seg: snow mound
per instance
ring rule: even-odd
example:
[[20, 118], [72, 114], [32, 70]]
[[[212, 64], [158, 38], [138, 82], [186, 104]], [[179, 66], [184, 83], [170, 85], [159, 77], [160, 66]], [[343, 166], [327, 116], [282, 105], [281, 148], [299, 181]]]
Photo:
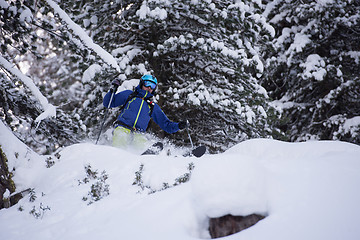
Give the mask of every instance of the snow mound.
[[[9, 156], [10, 166], [16, 166], [14, 179], [19, 189], [34, 188], [30, 195], [23, 198], [16, 206], [1, 210], [0, 219], [2, 226], [0, 233], [0, 239], [89, 239], [127, 239], [188, 240], [210, 238], [207, 227], [209, 218], [228, 214], [245, 215], [256, 213], [268, 216], [249, 229], [222, 239], [287, 239], [328, 239], [341, 239], [354, 240], [360, 238], [358, 223], [360, 195], [359, 187], [360, 179], [360, 146], [336, 141], [329, 141], [298, 143], [288, 143], [264, 139], [255, 139], [241, 143], [222, 154], [212, 155], [205, 155], [201, 158], [189, 158], [163, 155], [155, 156], [140, 156], [108, 146], [101, 146], [90, 143], [75, 144], [64, 149], [56, 156], [40, 156], [26, 149], [1, 123], [0, 143], [7, 154], [22, 149], [17, 159]], [[100, 188], [98, 199], [91, 195], [93, 185]], [[179, 177], [190, 176], [186, 183], [177, 182]]]

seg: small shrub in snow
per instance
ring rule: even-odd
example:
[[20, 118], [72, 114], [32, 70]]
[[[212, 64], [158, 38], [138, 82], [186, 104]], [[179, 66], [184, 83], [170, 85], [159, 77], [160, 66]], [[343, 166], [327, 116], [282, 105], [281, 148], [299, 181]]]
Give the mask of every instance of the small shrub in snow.
[[46, 167], [49, 168], [55, 165], [55, 161], [51, 158], [53, 157], [48, 157], [48, 159], [47, 157], [45, 161], [46, 163]]
[[[47, 206], [45, 207], [41, 202], [39, 206], [39, 207], [32, 206], [34, 207], [30, 210], [29, 214], [33, 215], [36, 219], [42, 219], [46, 211], [51, 210], [49, 206]], [[20, 208], [19, 211], [21, 211]]]
[[105, 183], [108, 178], [106, 171], [102, 171], [100, 175], [99, 176], [98, 170], [92, 170], [91, 166], [89, 164], [85, 166], [86, 177], [82, 180], [79, 180], [79, 185], [84, 184], [90, 183], [91, 181], [93, 182], [87, 195], [82, 198], [83, 201], [87, 201], [89, 205], [96, 201], [98, 201], [105, 197], [109, 195], [109, 184]]
[[135, 178], [133, 184], [133, 185], [137, 185], [141, 189], [137, 192], [139, 193], [143, 192], [146, 189], [148, 189], [148, 194], [152, 194], [156, 192], [165, 190], [169, 188], [174, 187], [183, 183], [185, 183], [189, 181], [191, 176], [192, 171], [195, 167], [194, 163], [189, 163], [188, 167], [187, 168], [189, 172], [183, 174], [175, 179], [173, 184], [170, 185], [169, 183], [165, 182], [162, 183], [162, 187], [160, 188], [154, 187], [148, 184], [144, 183], [143, 176], [144, 168], [144, 164], [141, 164], [138, 171], [135, 172]]
[[[43, 218], [46, 211], [50, 210], [52, 209], [48, 206], [45, 206], [41, 201], [38, 206], [34, 205], [32, 207], [30, 211], [29, 210], [29, 214], [33, 216], [37, 219], [41, 219]], [[29, 196], [29, 202], [36, 204], [36, 202], [40, 202], [39, 201], [34, 188], [30, 189], [28, 189], [21, 192], [23, 194], [28, 194]], [[26, 209], [27, 208], [22, 205], [21, 205], [16, 209], [21, 212], [22, 212], [26, 210]], [[45, 195], [42, 191], [41, 196], [42, 197], [46, 196]]]
[[195, 167], [194, 163], [189, 163], [188, 168], [189, 172], [175, 179], [175, 184], [174, 182], [173, 186], [179, 185], [181, 184], [189, 181], [191, 176], [192, 171]]
[[[50, 157], [46, 158], [45, 163], [46, 161], [46, 167], [49, 168], [55, 165], [55, 160], [52, 156], [48, 156]], [[60, 159], [61, 155], [59, 153], [55, 153], [54, 156], [55, 158]]]
[[34, 202], [35, 201], [37, 197], [35, 192], [34, 189], [31, 189], [29, 193], [29, 200], [30, 202]]

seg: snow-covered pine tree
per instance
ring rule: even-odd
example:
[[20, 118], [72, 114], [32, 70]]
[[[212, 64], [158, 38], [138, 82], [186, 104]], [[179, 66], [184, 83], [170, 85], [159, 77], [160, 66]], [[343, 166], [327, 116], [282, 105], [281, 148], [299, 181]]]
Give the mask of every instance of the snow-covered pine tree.
[[274, 41], [275, 51], [269, 54], [268, 71], [263, 84], [273, 98], [278, 100], [284, 111], [283, 116], [287, 120], [282, 129], [287, 131], [293, 141], [298, 141], [310, 139], [338, 139], [360, 144], [360, 81], [358, 73], [360, 69], [359, 59], [360, 55], [360, 35], [359, 18], [360, 5], [359, 1], [343, 1], [339, 0], [329, 1], [269, 1], [265, 14], [270, 22], [276, 29], [277, 34]]
[[[50, 0], [43, 2], [23, 2], [29, 6], [34, 6], [30, 32], [41, 28], [42, 32], [51, 35], [35, 42], [47, 50], [38, 51], [46, 57], [36, 64], [39, 68], [32, 66], [30, 70], [39, 85], [52, 101], [60, 104], [58, 109], [64, 120], [55, 122], [59, 132], [78, 139], [84, 132], [91, 137], [97, 136], [103, 115], [102, 98], [110, 86], [110, 79], [120, 71], [122, 80], [136, 78], [148, 72], [155, 74], [159, 80], [159, 102], [170, 119], [177, 120], [190, 119], [192, 130], [198, 132], [193, 137], [195, 142], [209, 145], [212, 151], [223, 150], [244, 139], [252, 137], [269, 136], [274, 132], [273, 124], [275, 116], [268, 104], [267, 92], [258, 84], [258, 78], [263, 74], [262, 51], [273, 34], [273, 29], [261, 15], [262, 7], [259, 1], [205, 1], [201, 0], [183, 1], [118, 1], [109, 3], [98, 1], [55, 1]], [[84, 29], [93, 40], [116, 58], [120, 69], [116, 69], [107, 62], [109, 56], [99, 58], [99, 54], [80, 38], [83, 33], [75, 30], [73, 24], [63, 20], [68, 17]], [[180, 145], [187, 136], [176, 134], [168, 136]], [[108, 119], [108, 127], [117, 114], [115, 110]], [[58, 4], [66, 12], [59, 14], [54, 3]], [[151, 130], [160, 134], [154, 123]], [[75, 104], [81, 99], [85, 100], [83, 104]], [[46, 127], [44, 120], [39, 127]], [[53, 67], [62, 64], [60, 68]], [[83, 90], [83, 95], [77, 90]], [[74, 93], [80, 94], [74, 98]]]
[[37, 84], [41, 91], [51, 100], [51, 96], [56, 90], [55, 86], [60, 85], [57, 78], [49, 80], [52, 76], [50, 69], [65, 67], [60, 65], [62, 59], [54, 57], [58, 55], [64, 41], [57, 41], [62, 39], [61, 34], [57, 33], [52, 28], [51, 18], [37, 17], [44, 13], [44, 11], [39, 2], [29, 1], [3, 1], [0, 5], [0, 23], [1, 29], [0, 34], [1, 56], [5, 59], [1, 63], [0, 83], [1, 98], [0, 115], [1, 119], [7, 126], [11, 128], [15, 135], [35, 150], [41, 153], [47, 153], [52, 152], [60, 146], [67, 145], [76, 141], [77, 137], [74, 133], [78, 131], [77, 126], [73, 124], [71, 118], [63, 112], [61, 108], [57, 109], [57, 119], [43, 119], [38, 126], [34, 121], [40, 114], [43, 110], [38, 101], [31, 91], [25, 85], [19, 77], [14, 75], [9, 67], [5, 67], [7, 61], [14, 65], [11, 68], [24, 70], [28, 68], [32, 78]]
[[[163, 36], [155, 46], [153, 68], [160, 73], [164, 86], [171, 86], [164, 89], [164, 102], [167, 112], [171, 111], [175, 116], [180, 112], [179, 119], [190, 118], [196, 132], [195, 139], [204, 144], [210, 144], [213, 150], [223, 150], [247, 138], [264, 137], [272, 133], [270, 128], [272, 113], [267, 103], [267, 95], [263, 88], [258, 84], [257, 79], [263, 72], [261, 48], [271, 37], [272, 29], [261, 16], [261, 7], [254, 1], [238, 1], [235, 5], [233, 1], [192, 1], [189, 7], [185, 1], [181, 1], [179, 4], [171, 3], [172, 7], [167, 10], [168, 17], [166, 30], [156, 35]], [[143, 22], [149, 21], [145, 17]]]
[[[78, 23], [85, 22], [94, 40], [116, 57], [121, 68], [123, 79], [138, 79], [146, 72], [152, 73], [159, 79], [158, 102], [170, 119], [177, 121], [189, 119], [195, 142], [210, 146], [212, 151], [224, 150], [236, 143], [248, 138], [270, 136], [273, 130], [272, 125], [275, 115], [268, 103], [268, 98], [265, 89], [258, 84], [258, 79], [264, 71], [262, 60], [262, 49], [270, 40], [274, 30], [261, 15], [262, 7], [258, 1], [224, 1], [196, 0], [188, 1], [163, 0], [159, 1], [120, 1], [109, 4], [101, 2], [86, 2], [83, 8], [87, 10], [73, 17]], [[88, 83], [90, 96], [86, 109], [80, 110], [87, 114], [80, 114], [87, 125], [90, 135], [95, 135], [99, 126], [99, 111], [102, 95], [110, 88], [110, 80], [105, 87], [99, 74]], [[180, 144], [188, 137], [184, 134], [165, 135]], [[150, 129], [159, 135], [158, 129], [153, 123]], [[117, 113], [112, 112], [113, 121]], [[112, 122], [109, 118], [107, 126]]]

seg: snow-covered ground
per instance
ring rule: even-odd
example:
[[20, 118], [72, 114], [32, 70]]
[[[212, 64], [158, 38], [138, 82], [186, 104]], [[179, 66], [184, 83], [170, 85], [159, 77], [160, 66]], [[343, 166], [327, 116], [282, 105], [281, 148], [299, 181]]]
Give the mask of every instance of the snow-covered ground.
[[[12, 240], [77, 239], [176, 240], [205, 239], [210, 237], [207, 230], [209, 217], [216, 217], [228, 214], [245, 215], [256, 213], [265, 214], [267, 217], [252, 227], [239, 233], [223, 238], [229, 240], [269, 239], [284, 240], [338, 239], [355, 240], [360, 239], [359, 215], [360, 211], [360, 146], [337, 141], [321, 141], [301, 143], [288, 143], [264, 139], [256, 139], [243, 142], [222, 154], [212, 155], [205, 155], [201, 158], [191, 158], [168, 156], [164, 153], [158, 156], [140, 156], [108, 146], [85, 143], [70, 146], [59, 152], [60, 156], [41, 156], [33, 152], [15, 138], [0, 121], [0, 143], [9, 158], [9, 169], [15, 168], [14, 180], [19, 191], [29, 188], [35, 189], [12, 208], [0, 210], [0, 239]], [[195, 167], [191, 173], [190, 181], [161, 191], [165, 183], [172, 187], [176, 179], [191, 171], [187, 168], [192, 162]], [[92, 200], [89, 194], [91, 186], [99, 183], [103, 188], [100, 201]], [[90, 166], [90, 170], [97, 171], [97, 179], [87, 177], [85, 166]], [[134, 185], [136, 172], [140, 173], [142, 182]], [[152, 189], [157, 192], [149, 194]]]

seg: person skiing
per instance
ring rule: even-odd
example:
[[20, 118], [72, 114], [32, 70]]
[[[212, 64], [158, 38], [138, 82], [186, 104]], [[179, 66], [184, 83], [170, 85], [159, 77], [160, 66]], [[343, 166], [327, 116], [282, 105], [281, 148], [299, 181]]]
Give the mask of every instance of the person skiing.
[[112, 108], [116, 107], [120, 107], [120, 112], [114, 125], [112, 144], [112, 146], [126, 149], [130, 147], [136, 150], [143, 150], [147, 141], [147, 140], [144, 134], [145, 133], [151, 118], [165, 131], [168, 133], [174, 133], [187, 127], [186, 121], [176, 122], [170, 121], [161, 109], [160, 106], [152, 101], [152, 97], [155, 95], [158, 82], [155, 76], [147, 74], [140, 78], [139, 84], [133, 91], [129, 90], [125, 90], [113, 95], [112, 101], [109, 106], [109, 103], [112, 95], [120, 85], [120, 81], [116, 79], [112, 83], [115, 89], [111, 89], [104, 97], [103, 102], [103, 106]]

